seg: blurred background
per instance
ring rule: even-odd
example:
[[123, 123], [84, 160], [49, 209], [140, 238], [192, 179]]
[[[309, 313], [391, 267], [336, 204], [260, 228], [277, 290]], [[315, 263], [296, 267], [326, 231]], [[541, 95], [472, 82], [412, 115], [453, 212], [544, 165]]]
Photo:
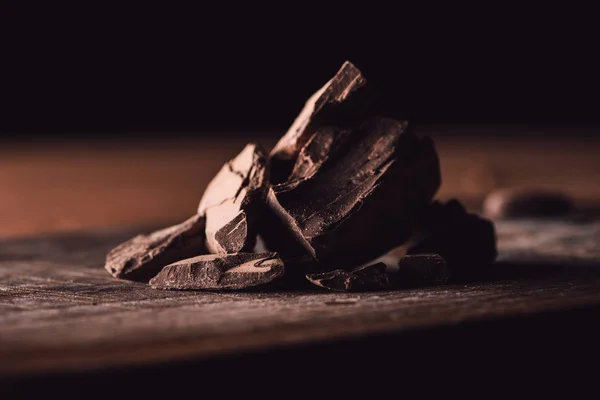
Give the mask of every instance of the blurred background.
[[403, 6], [384, 8], [366, 4], [328, 9], [296, 3], [281, 6], [197, 5], [186, 7], [172, 5], [96, 6], [74, 4], [9, 10], [5, 38], [7, 52], [3, 58], [3, 103], [0, 116], [0, 236], [14, 236], [80, 229], [168, 223], [192, 215], [205, 186], [225, 161], [234, 156], [247, 141], [257, 141], [268, 148], [287, 130], [308, 97], [335, 73], [346, 59], [356, 64], [373, 84], [382, 89], [386, 115], [409, 120], [418, 134], [434, 136], [441, 157], [443, 182], [439, 198], [458, 197], [475, 210], [488, 192], [498, 187], [532, 185], [564, 190], [582, 205], [594, 204], [600, 196], [595, 180], [599, 170], [600, 124], [596, 22], [588, 20], [594, 15], [580, 9], [507, 9], [438, 7], [421, 11]]

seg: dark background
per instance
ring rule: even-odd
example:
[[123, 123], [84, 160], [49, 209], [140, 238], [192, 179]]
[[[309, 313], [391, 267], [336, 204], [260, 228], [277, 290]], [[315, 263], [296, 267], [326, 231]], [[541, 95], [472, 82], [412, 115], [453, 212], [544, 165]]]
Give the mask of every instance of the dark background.
[[[386, 94], [387, 114], [419, 124], [530, 124], [541, 126], [600, 124], [597, 30], [592, 12], [580, 9], [520, 8], [444, 8], [437, 6], [418, 12], [399, 3], [384, 9], [367, 3], [326, 8], [298, 2], [275, 6], [222, 4], [221, 9], [203, 4], [188, 7], [139, 5], [106, 7], [72, 4], [60, 8], [52, 4], [15, 12], [7, 32], [8, 54], [4, 59], [9, 69], [2, 74], [8, 87], [0, 130], [5, 138], [21, 138], [38, 135], [53, 136], [108, 134], [193, 134], [255, 132], [281, 133], [287, 129], [307, 98], [334, 74], [345, 60], [352, 60]], [[547, 129], [562, 135], [571, 129]], [[597, 135], [596, 129], [583, 129], [588, 134]]]

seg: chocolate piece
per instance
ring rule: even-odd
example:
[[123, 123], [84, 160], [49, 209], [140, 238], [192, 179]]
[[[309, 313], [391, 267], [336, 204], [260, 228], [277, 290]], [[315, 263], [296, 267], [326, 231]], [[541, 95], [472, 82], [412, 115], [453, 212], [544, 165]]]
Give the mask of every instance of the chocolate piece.
[[154, 289], [195, 289], [218, 290], [237, 290], [253, 288], [267, 285], [284, 275], [284, 264], [276, 253], [238, 253], [234, 254], [220, 255], [215, 254], [205, 255], [179, 261], [164, 267], [162, 271], [149, 282]]
[[318, 266], [311, 257], [307, 256], [296, 258], [283, 258], [285, 265], [285, 275], [282, 280], [282, 286], [290, 290], [300, 290], [312, 288], [312, 284], [306, 280], [306, 275], [309, 274], [323, 272], [323, 269]]
[[350, 133], [349, 129], [341, 129], [329, 127], [319, 128], [316, 133], [312, 136], [304, 147], [300, 150], [293, 169], [286, 183], [287, 186], [294, 185], [298, 185], [301, 181], [309, 179], [314, 176], [324, 163], [329, 160], [330, 156], [336, 153], [337, 148], [342, 145]]
[[447, 282], [449, 274], [446, 264], [443, 258], [436, 254], [417, 254], [413, 255], [406, 255], [399, 260], [398, 265], [399, 269], [393, 276], [394, 285], [400, 287], [415, 287], [437, 285], [443, 284]]
[[452, 200], [444, 204], [436, 201], [423, 213], [418, 223], [418, 230], [413, 238], [414, 245], [409, 248], [407, 254], [417, 254], [432, 253], [439, 254], [446, 262], [450, 275], [448, 280], [455, 281], [468, 280], [482, 276], [487, 271], [486, 267], [494, 261], [497, 255], [495, 229], [492, 223], [474, 214], [469, 214], [457, 200]]
[[158, 273], [165, 266], [175, 261], [206, 253], [204, 232], [205, 228], [205, 221], [203, 216], [195, 215], [182, 223], [148, 234], [139, 235], [121, 244], [110, 251], [106, 258], [105, 268], [114, 276], [119, 278], [146, 282]]
[[270, 154], [272, 166], [271, 173], [271, 183], [281, 183], [287, 180], [290, 171], [301, 150], [310, 139], [318, 128], [329, 126], [333, 127], [350, 126], [363, 119], [374, 99], [373, 91], [369, 88], [363, 75], [353, 64], [347, 61], [342, 66], [335, 76], [330, 80], [307, 101], [303, 109], [287, 132], [274, 147]]
[[389, 287], [389, 281], [386, 272], [386, 265], [383, 263], [359, 267], [351, 271], [347, 271], [342, 269], [338, 269], [331, 271], [306, 275], [306, 278], [315, 285], [331, 290], [345, 292], [353, 292], [385, 289]]
[[206, 216], [206, 246], [209, 252], [219, 254], [234, 253], [252, 250], [256, 241], [257, 231], [256, 223], [263, 208], [268, 184], [268, 177], [266, 165], [266, 158], [261, 148], [254, 144], [248, 144], [239, 155], [225, 164], [220, 171], [208, 185], [198, 207], [198, 214]]
[[573, 208], [572, 200], [566, 194], [556, 191], [532, 189], [500, 189], [489, 194], [486, 198], [483, 204], [483, 212], [487, 217], [496, 219], [513, 218], [536, 218], [565, 216], [571, 212]]
[[298, 173], [298, 180], [273, 186], [267, 196], [267, 203], [277, 223], [264, 224], [262, 233], [268, 248], [285, 256], [301, 254], [309, 254], [323, 265], [344, 265], [350, 268], [366, 263], [406, 241], [411, 235], [413, 221], [418, 212], [429, 204], [440, 183], [439, 161], [432, 141], [428, 138], [420, 139], [406, 129], [406, 123], [383, 118], [372, 118], [359, 127], [348, 132], [342, 132], [343, 140], [325, 150], [327, 161], [309, 173]]

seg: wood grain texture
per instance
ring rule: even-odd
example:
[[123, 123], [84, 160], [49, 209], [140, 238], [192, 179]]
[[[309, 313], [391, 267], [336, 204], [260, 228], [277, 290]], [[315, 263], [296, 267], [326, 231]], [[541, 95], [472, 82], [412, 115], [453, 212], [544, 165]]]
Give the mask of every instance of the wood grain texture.
[[41, 238], [0, 240], [0, 373], [19, 374], [46, 371], [95, 369], [110, 366], [143, 364], [235, 353], [241, 351], [381, 333], [456, 324], [466, 321], [488, 319], [600, 304], [600, 222], [521, 221], [498, 223], [500, 257], [488, 280], [467, 284], [371, 293], [277, 292], [229, 293], [154, 290], [145, 284], [114, 279], [103, 268], [104, 256], [108, 250], [137, 232], [101, 231]]

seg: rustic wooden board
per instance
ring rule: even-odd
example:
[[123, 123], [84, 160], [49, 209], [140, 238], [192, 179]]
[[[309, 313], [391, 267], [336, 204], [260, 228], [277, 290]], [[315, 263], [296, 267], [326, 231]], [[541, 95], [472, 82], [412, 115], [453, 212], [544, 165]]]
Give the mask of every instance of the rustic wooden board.
[[497, 223], [500, 255], [488, 281], [409, 290], [353, 294], [314, 292], [217, 293], [213, 292], [182, 292], [153, 290], [144, 284], [113, 279], [103, 268], [104, 257], [108, 249], [137, 232], [102, 231], [38, 238], [0, 241], [0, 372], [8, 375], [49, 371], [95, 369], [110, 366], [122, 366], [231, 354], [239, 351], [304, 343], [457, 324], [461, 322], [521, 315], [600, 304], [600, 223], [591, 221], [522, 221]]

